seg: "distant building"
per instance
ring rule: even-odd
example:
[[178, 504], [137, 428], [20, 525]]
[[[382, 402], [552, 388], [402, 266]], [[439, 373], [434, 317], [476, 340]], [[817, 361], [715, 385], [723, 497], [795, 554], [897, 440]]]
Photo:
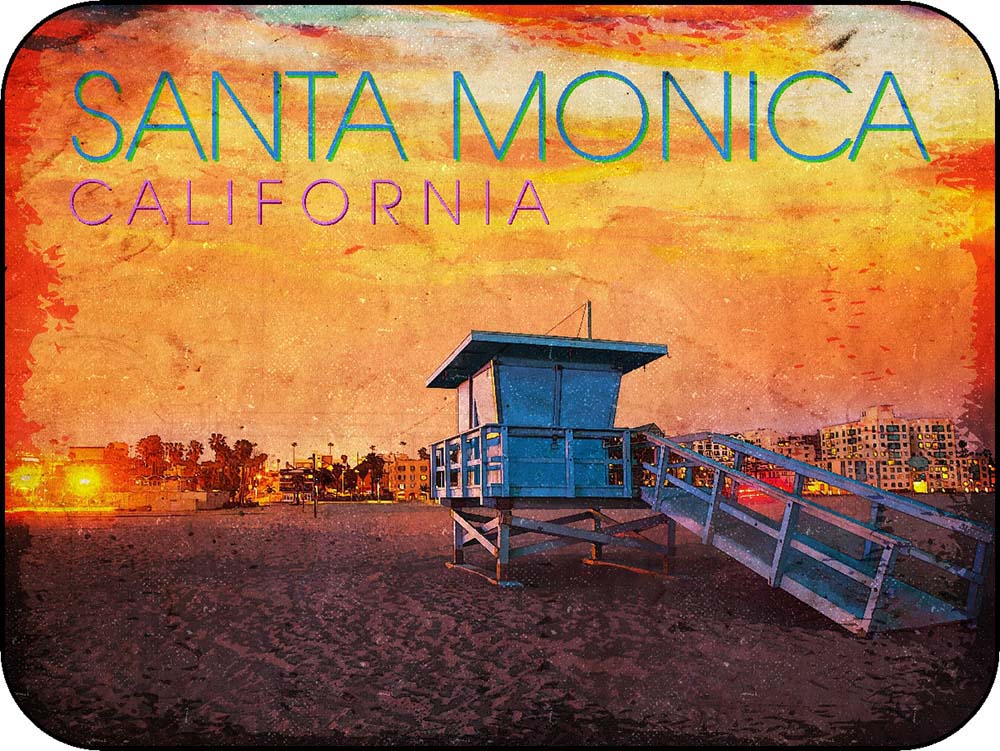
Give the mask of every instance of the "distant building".
[[959, 456], [954, 424], [949, 418], [903, 418], [895, 415], [891, 404], [865, 408], [859, 420], [822, 428], [820, 432], [820, 465], [830, 470], [889, 491], [940, 492], [975, 491], [976, 484], [973, 475], [978, 479], [980, 488], [992, 487], [988, 466], [990, 462], [968, 456]]
[[71, 446], [68, 450], [68, 458], [71, 462], [88, 463], [103, 463], [105, 459], [106, 446]]
[[430, 500], [430, 459], [412, 458], [405, 454], [390, 454], [384, 457], [386, 461], [383, 480], [383, 486], [391, 487], [396, 501]]
[[963, 492], [995, 492], [995, 464], [991, 455], [987, 453], [978, 453], [958, 458], [959, 479]]
[[743, 432], [743, 440], [768, 450], [777, 451], [777, 447], [779, 442], [787, 438], [788, 435], [769, 428], [758, 428]]
[[821, 451], [820, 442], [820, 436], [817, 432], [811, 434], [791, 435], [779, 440], [774, 450], [782, 455], [811, 464], [817, 464], [820, 458]]
[[[725, 446], [715, 443], [709, 438], [701, 440], [697, 440], [692, 443], [692, 449], [716, 461], [732, 466], [735, 455], [734, 451]], [[740, 433], [731, 433], [730, 436], [740, 440], [746, 440], [745, 436]]]
[[908, 421], [911, 460], [914, 490], [918, 492], [962, 491], [962, 472], [958, 455], [952, 420], [944, 418], [919, 418]]
[[911, 457], [908, 420], [895, 415], [890, 404], [865, 408], [859, 420], [825, 427], [820, 432], [822, 466], [838, 474], [887, 490], [905, 491], [911, 489], [911, 466], [907, 463]]

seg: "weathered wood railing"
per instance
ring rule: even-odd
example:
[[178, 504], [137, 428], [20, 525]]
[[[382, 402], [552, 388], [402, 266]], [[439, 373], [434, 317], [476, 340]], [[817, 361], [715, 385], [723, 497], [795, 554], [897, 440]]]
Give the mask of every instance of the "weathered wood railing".
[[[911, 541], [907, 554], [970, 583], [964, 610], [972, 617], [978, 614], [981, 603], [985, 568], [995, 536], [994, 530], [983, 524], [914, 499], [894, 494], [815, 466], [786, 457], [731, 437], [712, 435], [713, 441], [730, 449], [772, 463], [780, 457], [782, 467], [793, 470], [809, 479], [814, 479], [867, 500], [870, 507], [870, 524], [878, 530], [885, 524], [885, 509], [890, 509], [940, 528], [962, 535], [975, 541], [976, 548], [971, 568], [942, 559]], [[871, 555], [871, 544], [865, 544], [865, 556]]]
[[[728, 436], [703, 433], [671, 439], [650, 435], [635, 440], [636, 447], [652, 446], [655, 460], [641, 464], [655, 479], [653, 487], [641, 488], [642, 497], [656, 510], [672, 516], [682, 525], [766, 578], [772, 586], [785, 589], [851, 630], [867, 633], [875, 626], [887, 581], [896, 593], [906, 592], [909, 606], [933, 611], [929, 621], [975, 618], [981, 603], [985, 569], [995, 534], [986, 525], [908, 498], [899, 496]], [[965, 566], [941, 558], [908, 539], [889, 532], [883, 528], [886, 507], [974, 540], [977, 548], [971, 565]], [[964, 608], [956, 609], [924, 592], [889, 578], [900, 555], [916, 558], [969, 583]], [[811, 478], [866, 499], [872, 507], [869, 521], [861, 521], [802, 496], [802, 490]], [[864, 541], [864, 554], [858, 559], [808, 535], [799, 523], [802, 512]], [[745, 457], [753, 457], [795, 474], [791, 493], [743, 471]], [[742, 484], [786, 505], [780, 523], [738, 503], [738, 489]], [[848, 598], [836, 580], [804, 565], [801, 555], [867, 588], [863, 611], [849, 605]], [[722, 515], [773, 540], [773, 550], [766, 544], [741, 543], [730, 536], [717, 534]], [[699, 453], [690, 444], [707, 439], [734, 452], [732, 467]], [[892, 622], [880, 612], [878, 628], [906, 627], [921, 622], [903, 613]], [[687, 510], [670, 486], [701, 502], [706, 506]], [[696, 486], [695, 472], [698, 468], [711, 474], [711, 487]], [[794, 556], [796, 577], [787, 577]]]
[[[584, 497], [606, 497], [633, 498], [631, 432], [626, 429], [591, 429], [520, 426], [489, 423], [432, 444], [430, 454], [433, 497], [437, 499], [463, 498], [550, 497], [571, 498]], [[531, 473], [531, 481], [519, 481], [518, 474]]]

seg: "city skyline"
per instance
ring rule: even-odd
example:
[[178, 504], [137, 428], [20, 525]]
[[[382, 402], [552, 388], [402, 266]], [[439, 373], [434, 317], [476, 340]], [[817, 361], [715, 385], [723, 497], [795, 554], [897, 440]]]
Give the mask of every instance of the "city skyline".
[[[259, 453], [246, 440], [229, 447], [223, 437], [213, 433], [207, 447], [198, 440], [172, 442], [153, 435], [139, 440], [132, 455], [129, 443], [112, 441], [103, 446], [71, 446], [65, 455], [20, 456], [20, 463], [9, 475], [11, 489], [34, 498], [35, 487], [45, 486], [44, 496], [64, 482], [71, 497], [99, 497], [102, 490], [121, 492], [140, 486], [169, 485], [168, 491], [200, 490], [212, 491], [240, 489], [240, 501], [279, 480], [283, 499], [298, 502], [302, 487], [293, 480], [293, 469], [306, 469], [306, 483], [322, 482], [322, 494], [346, 480], [352, 498], [358, 487], [363, 492], [401, 493], [408, 498], [427, 497], [434, 463], [442, 461], [440, 442], [410, 453], [371, 446], [364, 457], [338, 454], [329, 443], [327, 455], [297, 444], [293, 461]], [[735, 455], [724, 439], [733, 438], [773, 453], [770, 459], [759, 456], [741, 469], [790, 491], [796, 472], [780, 468], [781, 456], [895, 493], [993, 492], [995, 467], [992, 451], [969, 444], [956, 432], [951, 418], [897, 415], [892, 405], [872, 405], [848, 422], [821, 426], [812, 433], [790, 434], [764, 427], [743, 431], [706, 431], [675, 439], [689, 444], [700, 454], [732, 467]], [[808, 494], [838, 493], [826, 480], [809, 480], [803, 490]], [[655, 424], [632, 428], [634, 434], [663, 435]], [[740, 492], [759, 501], [759, 492], [748, 488]]]
[[[363, 450], [359, 448], [348, 452], [338, 449], [335, 443], [331, 451], [329, 443], [323, 448], [311, 448], [309, 443], [297, 440], [294, 449], [290, 443], [285, 446], [288, 455], [268, 453], [268, 468], [278, 460], [282, 468], [290, 466], [299, 466], [315, 457], [319, 466], [328, 456], [335, 463], [340, 463], [343, 456], [347, 456], [348, 463], [361, 461], [368, 452], [372, 451], [381, 456], [404, 456], [414, 458], [421, 449], [427, 449], [431, 444], [412, 446], [404, 442], [397, 442], [396, 447], [368, 444]], [[811, 430], [799, 431], [780, 430], [772, 426], [759, 425], [752, 427], [732, 429], [707, 426], [687, 432], [693, 434], [706, 432], [729, 435], [752, 435], [760, 433], [772, 433], [777, 437], [787, 438], [820, 437], [824, 431], [856, 424], [870, 411], [888, 409], [896, 419], [905, 422], [940, 421], [956, 424], [955, 418], [941, 415], [922, 415], [910, 414], [907, 410], [899, 411], [896, 405], [881, 404], [867, 406], [856, 414], [841, 421], [818, 426]], [[69, 453], [78, 448], [97, 448], [125, 445], [134, 450], [139, 439], [134, 443], [117, 439], [98, 441], [93, 444], [82, 443], [57, 445], [51, 443], [48, 450]], [[964, 449], [971, 453], [986, 451], [993, 453], [993, 447], [967, 441], [961, 433], [956, 431], [954, 441], [965, 441]], [[168, 436], [159, 436], [166, 442], [186, 437]], [[260, 443], [253, 442], [255, 449], [260, 450]], [[658, 425], [654, 421], [646, 425]], [[635, 430], [638, 426], [626, 426]], [[37, 452], [45, 454], [45, 450]]]

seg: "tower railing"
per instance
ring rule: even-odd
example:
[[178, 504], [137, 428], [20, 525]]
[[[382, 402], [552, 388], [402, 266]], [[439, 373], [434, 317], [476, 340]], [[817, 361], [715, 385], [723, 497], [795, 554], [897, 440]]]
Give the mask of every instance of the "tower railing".
[[460, 498], [557, 497], [564, 498], [635, 498], [631, 433], [628, 429], [593, 429], [523, 426], [488, 423], [436, 442], [430, 448], [433, 497], [437, 499]]

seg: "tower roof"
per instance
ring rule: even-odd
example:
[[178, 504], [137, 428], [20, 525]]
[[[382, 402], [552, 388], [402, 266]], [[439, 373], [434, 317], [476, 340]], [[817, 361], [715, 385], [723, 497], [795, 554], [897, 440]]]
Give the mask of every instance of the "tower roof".
[[625, 373], [643, 366], [667, 354], [667, 345], [635, 342], [499, 332], [472, 331], [427, 380], [427, 388], [454, 388], [477, 372], [491, 360], [503, 356], [547, 362], [565, 362], [606, 365], [618, 368]]

